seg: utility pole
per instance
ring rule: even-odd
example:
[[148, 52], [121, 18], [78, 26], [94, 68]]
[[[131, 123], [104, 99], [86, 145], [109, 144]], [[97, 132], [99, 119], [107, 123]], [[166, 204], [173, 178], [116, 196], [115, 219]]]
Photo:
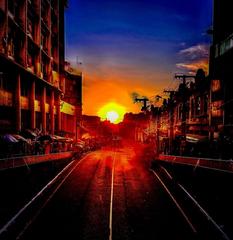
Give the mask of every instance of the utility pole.
[[142, 111], [146, 111], [147, 109], [147, 103], [149, 100], [149, 99], [145, 97], [143, 98], [135, 98], [135, 101], [138, 102], [143, 102], [143, 104]]
[[174, 95], [176, 92], [177, 91], [169, 90], [164, 90], [164, 93], [169, 93], [169, 99], [170, 99], [168, 103], [169, 111], [169, 126], [170, 124], [169, 131], [169, 154], [172, 154], [173, 150], [173, 146], [174, 132]]
[[181, 126], [182, 130], [182, 134], [184, 138], [185, 141], [186, 139], [186, 120], [187, 104], [187, 79], [190, 78], [195, 79], [195, 76], [191, 75], [177, 74], [175, 75], [175, 79], [182, 81], [182, 86], [181, 90], [182, 98], [182, 122]]

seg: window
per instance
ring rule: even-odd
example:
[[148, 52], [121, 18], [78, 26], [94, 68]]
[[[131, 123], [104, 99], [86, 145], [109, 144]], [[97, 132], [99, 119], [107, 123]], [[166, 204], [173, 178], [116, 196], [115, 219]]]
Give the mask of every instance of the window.
[[215, 49], [215, 57], [216, 59], [219, 55], [219, 46], [220, 45], [216, 44]]
[[195, 112], [195, 102], [193, 98], [191, 100], [191, 116], [193, 119]]
[[50, 89], [47, 88], [46, 91], [46, 103], [48, 103], [49, 104], [51, 100], [51, 93]]
[[34, 34], [34, 26], [32, 21], [29, 17], [28, 19], [27, 24], [27, 32], [28, 36], [30, 36], [33, 40]]
[[14, 43], [15, 35], [15, 31], [12, 25], [9, 27], [8, 36], [8, 41], [7, 50], [8, 56], [13, 57], [14, 59], [15, 53], [15, 41]]
[[203, 113], [206, 114], [208, 113], [208, 104], [209, 100], [208, 95], [205, 95], [203, 101], [204, 101], [203, 104]]
[[41, 3], [41, 15], [43, 20], [45, 24], [48, 24], [48, 10], [49, 6], [47, 2], [48, 1], [42, 0]]
[[181, 120], [182, 116], [182, 109], [183, 107], [181, 103], [178, 107], [177, 116], [178, 120]]
[[220, 55], [222, 55], [228, 51], [233, 48], [233, 37], [232, 35], [230, 36], [226, 39], [220, 44]]
[[23, 96], [28, 97], [29, 95], [29, 88], [28, 90], [29, 86], [25, 81], [22, 81], [21, 84], [21, 96]]
[[42, 78], [46, 80], [48, 80], [48, 63], [45, 56], [42, 56], [41, 67], [41, 71], [43, 75]]
[[0, 89], [5, 89], [5, 84], [4, 73], [2, 72], [0, 72]]
[[20, 26], [22, 27], [24, 26], [22, 18], [21, 14], [22, 15], [23, 4], [22, 1], [15, 1], [15, 19]]
[[47, 52], [48, 50], [47, 45], [48, 39], [46, 34], [44, 30], [42, 28], [41, 37], [41, 45], [43, 49], [43, 50]]
[[41, 66], [41, 71], [43, 75], [43, 79], [45, 77], [46, 73], [46, 66], [44, 62], [43, 61], [42, 59]]
[[221, 88], [221, 81], [216, 79], [215, 79], [211, 81], [211, 90], [212, 92], [216, 92], [220, 90]]
[[12, 82], [8, 81], [13, 78], [14, 78], [14, 74], [11, 75], [10, 73], [7, 74], [3, 72], [0, 72], [0, 89], [8, 91], [12, 91], [14, 87], [14, 83], [13, 85]]
[[201, 99], [202, 98], [198, 97], [196, 99], [195, 109], [196, 107], [195, 111], [196, 109], [196, 116], [200, 115], [201, 111]]
[[15, 1], [13, 0], [8, 0], [8, 10], [12, 15], [13, 17], [15, 14]]
[[27, 61], [27, 67], [34, 71], [35, 59], [35, 52], [32, 44], [29, 40], [28, 42], [28, 46]]
[[36, 84], [35, 91], [35, 99], [37, 100], [41, 100], [42, 92], [42, 90], [40, 86]]

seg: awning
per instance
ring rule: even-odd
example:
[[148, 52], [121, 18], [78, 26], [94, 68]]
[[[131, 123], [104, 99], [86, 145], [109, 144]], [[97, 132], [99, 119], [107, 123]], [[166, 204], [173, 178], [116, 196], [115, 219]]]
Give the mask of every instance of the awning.
[[17, 140], [23, 142], [27, 142], [28, 144], [28, 140], [23, 137], [22, 136], [17, 134], [13, 134], [12, 136]]
[[18, 141], [13, 135], [9, 134], [6, 134], [2, 136], [1, 135], [0, 139], [2, 142], [9, 143], [17, 143]]
[[196, 143], [206, 141], [208, 140], [208, 136], [199, 135], [193, 134], [187, 134], [186, 137], [186, 141], [192, 143]]

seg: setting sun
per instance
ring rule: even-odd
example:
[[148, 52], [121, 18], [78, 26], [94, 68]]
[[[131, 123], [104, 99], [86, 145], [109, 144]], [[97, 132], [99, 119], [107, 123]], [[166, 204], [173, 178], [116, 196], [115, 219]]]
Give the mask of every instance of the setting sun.
[[108, 120], [112, 123], [116, 124], [122, 121], [125, 113], [126, 113], [126, 108], [118, 104], [112, 102], [105, 105], [98, 111], [98, 115], [101, 119], [102, 120]]
[[112, 123], [115, 123], [119, 117], [118, 113], [114, 111], [111, 111], [107, 112], [106, 116], [107, 120], [108, 120]]

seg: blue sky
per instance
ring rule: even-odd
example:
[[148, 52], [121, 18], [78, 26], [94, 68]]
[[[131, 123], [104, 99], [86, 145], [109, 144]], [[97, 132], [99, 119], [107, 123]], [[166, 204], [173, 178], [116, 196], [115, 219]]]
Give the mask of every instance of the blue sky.
[[192, 1], [178, 0], [104, 0], [69, 0], [69, 7], [66, 11], [65, 17], [66, 21], [66, 57], [70, 62], [74, 63], [77, 59], [82, 62], [82, 70], [84, 74], [84, 85], [83, 89], [84, 93], [84, 113], [94, 115], [102, 105], [110, 101], [114, 101], [127, 107], [127, 111], [137, 111], [137, 106], [132, 102], [131, 93], [136, 92], [140, 95], [152, 97], [170, 85], [175, 88], [176, 83], [171, 82], [175, 72], [194, 72], [196, 68], [206, 64], [206, 60], [208, 57], [208, 45], [211, 39], [205, 32], [211, 26], [212, 14], [212, 0], [207, 0], [203, 1], [199, 0]]

